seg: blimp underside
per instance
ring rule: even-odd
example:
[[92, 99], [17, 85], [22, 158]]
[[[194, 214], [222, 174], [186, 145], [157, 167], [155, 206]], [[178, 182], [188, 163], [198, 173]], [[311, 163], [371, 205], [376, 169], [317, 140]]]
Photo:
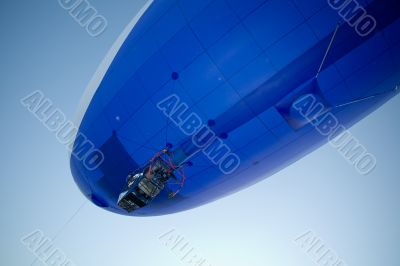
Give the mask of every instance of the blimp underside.
[[[91, 100], [81, 122], [71, 157], [71, 167], [73, 175], [82, 192], [98, 206], [120, 214], [143, 216], [167, 214], [193, 208], [233, 193], [262, 180], [299, 159], [328, 141], [343, 128], [348, 128], [396, 95], [400, 74], [400, 4], [397, 0], [353, 1], [299, 0], [188, 0], [184, 1], [154, 0], [128, 36], [113, 60]], [[90, 140], [103, 156], [97, 167], [90, 167], [97, 162], [86, 157], [84, 140]]]

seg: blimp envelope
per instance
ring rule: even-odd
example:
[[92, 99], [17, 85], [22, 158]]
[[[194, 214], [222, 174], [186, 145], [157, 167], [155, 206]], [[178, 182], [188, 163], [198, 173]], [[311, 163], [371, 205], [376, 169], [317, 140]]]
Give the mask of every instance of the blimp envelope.
[[[261, 181], [306, 155], [340, 133], [340, 129], [349, 128], [397, 94], [400, 75], [400, 4], [397, 0], [351, 1], [301, 0], [155, 0], [148, 2], [127, 27], [107, 55], [84, 95], [79, 111], [78, 128], [70, 159], [71, 170], [75, 181], [84, 195], [99, 207], [120, 214], [136, 216], [164, 215], [194, 208], [226, 196]], [[368, 168], [368, 160], [359, 156], [364, 168]]]

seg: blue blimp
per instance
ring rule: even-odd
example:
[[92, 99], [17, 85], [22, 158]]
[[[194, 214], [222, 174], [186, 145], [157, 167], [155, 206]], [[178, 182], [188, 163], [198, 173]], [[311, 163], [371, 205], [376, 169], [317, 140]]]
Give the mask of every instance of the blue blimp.
[[291, 164], [329, 141], [338, 147], [360, 173], [367, 174], [375, 165], [375, 158], [347, 136], [347, 129], [375, 110], [397, 94], [400, 74], [400, 2], [396, 0], [250, 0], [154, 0], [147, 3], [121, 34], [103, 61], [84, 94], [79, 111], [78, 128], [70, 159], [71, 170], [75, 181], [84, 195], [96, 205], [115, 213], [134, 216], [152, 216], [169, 214], [190, 209], [209, 203], [255, 184]]

